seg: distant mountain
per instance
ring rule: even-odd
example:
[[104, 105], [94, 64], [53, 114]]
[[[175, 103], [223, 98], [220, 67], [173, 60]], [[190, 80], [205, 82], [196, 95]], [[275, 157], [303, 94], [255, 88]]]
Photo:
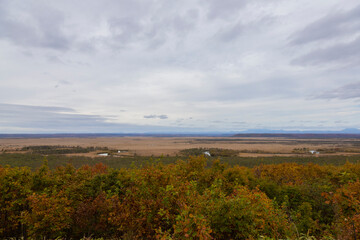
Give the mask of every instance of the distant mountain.
[[257, 129], [251, 129], [241, 132], [232, 136], [236, 137], [275, 137], [298, 138], [351, 138], [355, 138], [360, 139], [360, 130], [356, 128], [349, 128], [339, 131], [291, 131], [279, 130]]
[[220, 132], [222, 131], [216, 132], [173, 132], [155, 133], [157, 132], [149, 133], [56, 133], [34, 134], [0, 134], [0, 139], [3, 138], [82, 138], [105, 137], [228, 137], [232, 136], [249, 137], [277, 137], [310, 138], [326, 138], [330, 137], [347, 138], [360, 138], [360, 129], [354, 128], [349, 128], [339, 131], [292, 131], [282, 130], [260, 129], [249, 129], [244, 131], [238, 132]]
[[283, 138], [288, 138], [307, 139], [315, 139], [336, 138], [347, 138], [360, 139], [360, 134], [346, 134], [342, 133], [338, 134], [334, 133], [239, 133], [241, 134], [236, 134], [232, 136], [235, 137], [249, 137], [253, 138], [260, 137]]
[[311, 130], [307, 131], [293, 130], [285, 130], [279, 129], [281, 130], [262, 129], [250, 129], [240, 132], [239, 133], [239, 134], [244, 133], [272, 133], [287, 134], [291, 133], [302, 134], [308, 134], [306, 133], [313, 134], [360, 134], [360, 129], [354, 128], [348, 128], [338, 131], [329, 131]]
[[354, 135], [354, 133], [358, 134], [359, 133], [360, 135], [360, 129], [354, 128], [347, 128], [343, 130], [340, 132], [345, 133], [353, 133]]

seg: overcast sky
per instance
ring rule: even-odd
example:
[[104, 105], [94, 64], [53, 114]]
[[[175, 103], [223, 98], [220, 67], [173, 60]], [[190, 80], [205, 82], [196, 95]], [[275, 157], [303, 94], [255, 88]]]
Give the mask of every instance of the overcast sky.
[[337, 130], [345, 128], [360, 128], [360, 4], [358, 0], [301, 0], [297, 1], [277, 0], [188, 0], [175, 1], [161, 0], [45, 1], [0, 0], [0, 133], [87, 132], [238, 131], [249, 129], [322, 130]]

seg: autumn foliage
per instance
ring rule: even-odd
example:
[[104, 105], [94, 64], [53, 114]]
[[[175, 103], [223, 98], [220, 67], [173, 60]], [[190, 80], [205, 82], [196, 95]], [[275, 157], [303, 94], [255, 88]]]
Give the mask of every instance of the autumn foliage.
[[185, 161], [179, 161], [175, 164], [164, 165], [152, 162], [140, 168], [122, 169], [109, 169], [104, 165], [86, 166], [76, 169], [70, 165], [51, 170], [45, 164], [35, 172], [25, 168], [0, 167], [0, 238], [56, 239], [80, 239], [84, 237], [112, 239], [294, 239], [306, 234], [322, 239], [353, 239], [354, 233], [360, 235], [360, 164], [346, 164], [342, 166], [321, 166], [313, 164], [303, 165], [291, 163], [271, 165], [260, 165], [253, 168], [239, 167], [228, 167], [217, 160], [210, 166], [206, 166], [206, 159], [202, 157], [190, 157]]

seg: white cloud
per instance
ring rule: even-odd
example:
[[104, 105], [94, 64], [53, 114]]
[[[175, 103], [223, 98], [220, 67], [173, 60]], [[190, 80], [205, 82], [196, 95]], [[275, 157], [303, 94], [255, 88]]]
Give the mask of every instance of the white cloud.
[[[352, 0], [340, 5], [336, 0], [306, 1], [251, 1], [189, 0], [173, 2], [165, 1], [145, 1], [115, 0], [76, 2], [71, 1], [45, 2], [32, 1], [26, 2], [5, 0], [0, 3], [0, 102], [14, 105], [49, 106], [71, 108], [80, 116], [95, 116], [108, 125], [103, 130], [112, 131], [111, 124], [123, 124], [123, 126], [140, 125], [164, 126], [168, 129], [179, 126], [198, 129], [207, 128], [229, 131], [263, 126], [269, 128], [309, 128], [321, 125], [329, 128], [344, 127], [340, 123], [341, 118], [331, 112], [339, 111], [347, 113], [346, 127], [359, 127], [356, 98], [346, 98], [346, 87], [358, 83], [359, 70], [358, 45], [360, 33], [357, 1]], [[21, 124], [0, 123], [2, 131], [25, 127]], [[43, 131], [54, 128], [50, 126], [28, 126], [30, 130]], [[56, 128], [66, 128], [69, 122], [63, 121]], [[85, 124], [89, 131], [94, 131], [93, 126]], [[351, 96], [357, 96], [356, 90], [351, 90]], [[28, 118], [36, 114], [28, 112]]]

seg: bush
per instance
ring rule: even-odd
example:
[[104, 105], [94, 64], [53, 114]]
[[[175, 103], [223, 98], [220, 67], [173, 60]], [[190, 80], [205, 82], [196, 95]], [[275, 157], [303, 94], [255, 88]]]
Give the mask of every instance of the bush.
[[304, 165], [294, 163], [261, 165], [251, 168], [235, 166], [231, 167], [217, 160], [208, 166], [209, 160], [203, 156], [189, 158], [167, 165], [152, 161], [147, 162], [143, 167], [117, 170], [109, 168], [102, 164], [91, 166], [86, 165], [77, 169], [70, 164], [50, 170], [45, 161], [42, 167], [35, 171], [25, 168], [0, 167], [0, 239], [30, 237], [34, 239], [45, 238], [57, 238], [78, 239], [85, 237], [112, 239], [116, 238], [129, 239], [272, 239], [304, 237], [333, 237], [337, 239], [351, 239], [354, 235], [352, 228], [360, 228], [360, 164], [348, 163], [342, 166], [308, 164]]

